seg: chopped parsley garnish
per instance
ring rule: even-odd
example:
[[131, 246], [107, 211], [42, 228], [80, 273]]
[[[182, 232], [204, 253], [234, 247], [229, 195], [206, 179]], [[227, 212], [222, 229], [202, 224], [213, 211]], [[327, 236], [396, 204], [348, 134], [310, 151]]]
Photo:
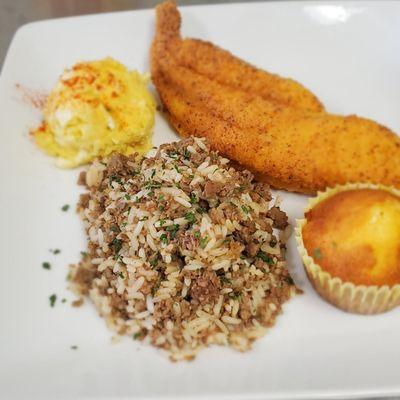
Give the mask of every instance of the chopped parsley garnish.
[[226, 277], [225, 275], [221, 275], [220, 277], [219, 275], [219, 278], [221, 282], [221, 283], [230, 284], [231, 284], [231, 280]]
[[193, 212], [189, 212], [185, 214], [185, 219], [191, 224], [193, 224], [196, 220], [195, 216]]
[[183, 156], [185, 160], [190, 160], [191, 156], [191, 154], [189, 150], [185, 149], [183, 153]]
[[151, 179], [154, 178], [155, 174], [156, 174], [156, 170], [154, 169], [152, 170]]
[[122, 247], [122, 240], [116, 238], [115, 237], [111, 243], [111, 246], [113, 249], [114, 254], [118, 254]]
[[51, 268], [51, 266], [49, 262], [43, 262], [42, 264], [42, 268], [48, 270], [52, 269]]
[[176, 236], [178, 229], [179, 231], [179, 225], [177, 224], [173, 224], [175, 225], [168, 226], [166, 227], [166, 231], [169, 232], [170, 238], [170, 239], [174, 239]]
[[166, 234], [162, 234], [160, 237], [161, 242], [166, 245], [168, 244], [168, 238]]
[[161, 219], [160, 221], [159, 219], [159, 224], [161, 228], [166, 222], [166, 220], [165, 219]]
[[173, 159], [177, 159], [178, 157], [178, 155], [176, 151], [175, 150], [171, 150], [167, 152], [167, 154], [169, 157]]
[[139, 220], [139, 221], [143, 221], [148, 220], [148, 216], [145, 216], [140, 219]]
[[161, 187], [161, 183], [152, 181], [145, 183], [144, 188], [147, 189], [152, 189], [159, 188]]
[[125, 194], [125, 196], [124, 196], [126, 200], [129, 200], [127, 201], [131, 200], [131, 196], [129, 194]]
[[50, 249], [50, 252], [55, 255], [59, 254], [60, 252], [61, 254], [61, 250], [59, 249]]
[[192, 192], [190, 194], [190, 203], [193, 204], [197, 203], [198, 201], [198, 199], [196, 193]]
[[201, 206], [197, 208], [197, 211], [201, 214], [203, 214], [207, 212], [207, 211], [203, 206], [202, 208]]
[[122, 184], [122, 181], [118, 176], [112, 175], [109, 178], [109, 184], [111, 185], [114, 181], [120, 184]]
[[322, 258], [322, 254], [320, 249], [319, 248], [315, 248], [313, 251], [313, 255], [316, 260], [320, 260]]
[[143, 335], [143, 332], [142, 331], [138, 331], [140, 332], [135, 332], [137, 333], [133, 334], [133, 339], [136, 340], [140, 339]]
[[51, 308], [52, 306], [53, 308], [55, 304], [57, 299], [57, 295], [55, 294], [51, 294], [53, 295], [49, 296], [49, 300]]
[[67, 301], [66, 297], [65, 299], [64, 297], [61, 301], [62, 303], [66, 303]]
[[62, 206], [61, 210], [64, 212], [68, 211], [70, 207], [70, 205], [68, 204], [66, 204]]
[[119, 232], [119, 229], [117, 225], [112, 225], [110, 228], [111, 231], [114, 232]]
[[165, 210], [165, 206], [161, 205], [160, 207], [159, 205], [159, 211], [163, 212]]
[[200, 240], [200, 246], [203, 250], [205, 248], [208, 242], [209, 241], [208, 236], [206, 236]]
[[249, 208], [244, 205], [242, 205], [241, 208], [245, 214], [248, 214], [249, 212]]
[[159, 197], [159, 201], [165, 200], [164, 199], [165, 197], [162, 193]]
[[272, 258], [264, 252], [260, 250], [257, 254], [256, 257], [261, 259], [264, 262], [271, 265], [272, 264], [274, 263]]
[[179, 173], [181, 173], [181, 172], [178, 166], [174, 164], [173, 166], [175, 170]]
[[125, 277], [123, 273], [121, 272], [118, 273], [118, 274], [121, 279], [124, 279]]
[[87, 257], [88, 253], [84, 251], [79, 252], [81, 253], [82, 257]]
[[197, 232], [194, 232], [194, 237], [198, 239], [202, 236], [201, 235], [199, 231], [195, 231]]
[[154, 268], [158, 265], [159, 254], [157, 253], [155, 257], [149, 262], [151, 267]]

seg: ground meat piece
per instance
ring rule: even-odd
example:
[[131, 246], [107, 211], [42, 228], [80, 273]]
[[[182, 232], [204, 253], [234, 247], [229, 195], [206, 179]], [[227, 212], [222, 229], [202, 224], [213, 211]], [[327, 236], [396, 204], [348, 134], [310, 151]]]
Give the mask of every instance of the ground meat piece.
[[271, 194], [270, 189], [268, 185], [264, 183], [259, 182], [254, 184], [254, 191], [262, 198], [266, 201], [270, 201], [272, 197]]
[[224, 187], [224, 184], [219, 182], [207, 181], [204, 187], [203, 194], [204, 197], [209, 199], [211, 198], [215, 198]]
[[190, 251], [194, 251], [199, 245], [199, 239], [197, 238], [191, 233], [186, 232], [185, 234], [180, 235], [179, 240], [179, 244], [182, 249], [186, 249]]
[[281, 211], [279, 207], [275, 206], [274, 206], [267, 212], [267, 216], [273, 220], [273, 226], [278, 229], [284, 229], [287, 225], [288, 227], [288, 218], [286, 214], [282, 211]]
[[197, 278], [192, 284], [190, 290], [190, 294], [193, 302], [198, 303], [205, 303], [209, 304], [217, 300], [219, 296], [220, 282], [219, 278], [214, 271], [206, 271], [197, 277]]
[[110, 157], [107, 163], [107, 170], [110, 175], [117, 174], [124, 171], [124, 156], [118, 153], [113, 153]]
[[89, 193], [85, 193], [80, 195], [79, 200], [77, 207], [79, 209], [84, 209], [88, 207], [89, 202], [90, 198], [90, 194]]
[[81, 171], [78, 177], [78, 182], [77, 180], [78, 185], [86, 186], [86, 171]]
[[246, 252], [249, 257], [255, 257], [260, 248], [260, 244], [255, 243], [253, 242], [249, 242], [245, 247]]
[[79, 287], [83, 295], [84, 294], [88, 294], [88, 292], [92, 284], [92, 282], [96, 275], [96, 270], [94, 269], [90, 269], [81, 265], [78, 269], [76, 273], [73, 278], [73, 280]]

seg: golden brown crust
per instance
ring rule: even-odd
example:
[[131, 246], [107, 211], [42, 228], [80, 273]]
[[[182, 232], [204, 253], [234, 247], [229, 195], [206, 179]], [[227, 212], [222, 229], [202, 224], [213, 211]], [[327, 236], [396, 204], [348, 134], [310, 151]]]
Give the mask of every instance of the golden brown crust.
[[308, 253], [323, 270], [345, 282], [351, 282], [357, 285], [375, 285], [380, 286], [387, 285], [392, 286], [400, 283], [400, 198], [384, 190], [360, 189], [339, 192], [319, 203], [305, 214], [306, 222], [302, 230], [303, 242]]

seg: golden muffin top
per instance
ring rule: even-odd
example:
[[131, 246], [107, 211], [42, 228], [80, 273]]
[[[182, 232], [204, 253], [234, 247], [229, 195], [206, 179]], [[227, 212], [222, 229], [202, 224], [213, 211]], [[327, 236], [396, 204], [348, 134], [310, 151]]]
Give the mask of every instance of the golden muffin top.
[[339, 192], [318, 203], [305, 214], [306, 222], [302, 230], [302, 234], [304, 245], [308, 253], [321, 268], [329, 273], [334, 277], [339, 277], [345, 282], [351, 282], [357, 285], [391, 285], [400, 284], [400, 197], [383, 189], [370, 189], [366, 188]]

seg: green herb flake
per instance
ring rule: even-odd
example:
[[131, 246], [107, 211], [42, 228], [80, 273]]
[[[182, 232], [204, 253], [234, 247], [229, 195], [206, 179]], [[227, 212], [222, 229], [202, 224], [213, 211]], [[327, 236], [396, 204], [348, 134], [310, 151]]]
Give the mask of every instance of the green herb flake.
[[177, 233], [179, 229], [180, 228], [178, 224], [174, 224], [166, 227], [166, 231], [168, 231], [170, 236], [170, 239], [174, 239], [175, 238]]
[[190, 203], [193, 204], [197, 203], [198, 201], [198, 199], [196, 193], [192, 192], [190, 194]]
[[193, 232], [195, 233], [193, 234], [196, 239], [199, 239], [201, 237], [201, 233], [199, 231], [195, 231], [197, 232]]
[[48, 270], [52, 269], [51, 268], [51, 264], [48, 262], [43, 262], [42, 264], [42, 268]]
[[196, 220], [195, 216], [193, 212], [189, 212], [185, 214], [185, 219], [191, 224], [193, 224]]
[[160, 237], [160, 241], [164, 244], [167, 245], [168, 243], [168, 238], [166, 234], [162, 234]]
[[178, 166], [174, 164], [173, 166], [175, 170], [179, 173], [181, 173], [181, 172]]
[[203, 250], [205, 248], [208, 242], [209, 241], [208, 236], [206, 236], [200, 240], [200, 246]]
[[54, 307], [57, 299], [57, 295], [55, 294], [51, 294], [53, 295], [49, 296], [49, 302], [51, 307]]
[[68, 204], [66, 204], [62, 206], [61, 210], [64, 212], [68, 211], [70, 207], [70, 205]]
[[264, 252], [260, 250], [257, 254], [256, 257], [261, 259], [264, 262], [270, 265], [274, 263], [272, 258]]
[[151, 179], [153, 179], [156, 173], [156, 170], [154, 169], [152, 170]]
[[78, 348], [78, 346], [74, 345], [70, 347], [70, 349], [75, 350], [79, 349]]
[[164, 224], [165, 226], [166, 220], [165, 219], [161, 219], [160, 221], [159, 219], [159, 224], [161, 228]]
[[225, 275], [221, 275], [220, 277], [219, 275], [219, 278], [221, 282], [221, 283], [226, 284], [231, 284], [231, 280], [226, 277]]
[[118, 273], [118, 274], [121, 279], [125, 279], [125, 277], [123, 273], [121, 272]]
[[145, 216], [140, 219], [138, 220], [140, 221], [144, 221], [148, 220], [148, 216]]
[[241, 208], [245, 214], [248, 214], [249, 212], [249, 208], [244, 205], [242, 205]]
[[116, 238], [115, 237], [111, 243], [111, 246], [113, 249], [114, 254], [118, 254], [122, 247], [122, 240]]
[[65, 299], [64, 297], [61, 301], [62, 303], [66, 303], [67, 301], [66, 297]]
[[183, 153], [183, 156], [185, 160], [190, 160], [191, 156], [191, 154], [189, 150], [187, 149], [185, 149]]
[[60, 252], [61, 254], [61, 250], [59, 249], [50, 249], [50, 252], [55, 255], [59, 254]]
[[88, 253], [84, 251], [79, 252], [81, 253], [82, 257], [84, 257], [84, 258], [88, 256]]
[[158, 254], [151, 260], [150, 261], [150, 265], [153, 269], [154, 268], [158, 265]]
[[201, 214], [203, 214], [207, 212], [207, 211], [203, 206], [202, 208], [201, 206], [197, 208], [197, 211]]
[[141, 338], [143, 334], [143, 333], [142, 331], [138, 331], [140, 332], [135, 332], [137, 333], [133, 334], [133, 339], [136, 340], [141, 339]]
[[161, 205], [160, 207], [159, 205], [159, 211], [163, 212], [165, 210], [165, 206]]
[[162, 193], [159, 197], [159, 201], [163, 201], [165, 197]]
[[129, 194], [125, 194], [125, 196], [124, 196], [127, 201], [131, 200], [131, 196]]
[[119, 229], [117, 225], [112, 225], [110, 228], [111, 231], [114, 232], [119, 232]]
[[322, 258], [322, 254], [320, 249], [319, 248], [315, 248], [313, 251], [313, 256], [316, 260], [320, 260]]

